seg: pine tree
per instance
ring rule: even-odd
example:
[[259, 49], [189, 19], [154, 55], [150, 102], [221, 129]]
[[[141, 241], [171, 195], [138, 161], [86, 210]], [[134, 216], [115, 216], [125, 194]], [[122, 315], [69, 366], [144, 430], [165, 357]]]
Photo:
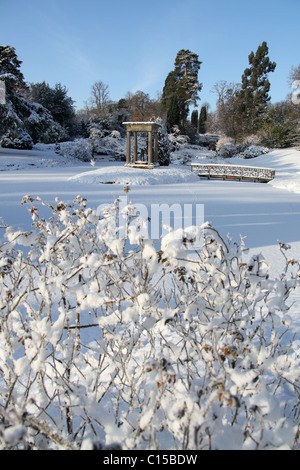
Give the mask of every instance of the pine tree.
[[5, 81], [7, 91], [25, 89], [27, 88], [23, 75], [20, 69], [22, 63], [17, 57], [14, 47], [8, 46], [0, 46], [0, 80]]
[[64, 129], [69, 129], [75, 116], [74, 105], [73, 107], [74, 101], [67, 95], [68, 91], [65, 86], [59, 83], [56, 83], [54, 88], [52, 88], [45, 82], [30, 85], [30, 98], [32, 102], [38, 103], [45, 107], [51, 114], [55, 122], [59, 123]]
[[199, 61], [198, 55], [186, 49], [182, 49], [177, 54], [174, 65], [174, 70], [169, 73], [166, 79], [162, 97], [162, 103], [166, 110], [168, 110], [171, 104], [172, 97], [175, 95], [178, 99], [180, 114], [180, 121], [181, 127], [184, 127], [185, 122], [189, 112], [189, 106], [192, 104], [196, 105], [199, 98], [198, 93], [201, 91], [202, 87], [198, 80], [198, 73], [202, 62]]
[[262, 119], [266, 112], [268, 104], [270, 100], [269, 92], [270, 88], [270, 83], [267, 77], [267, 74], [274, 71], [276, 67], [276, 63], [270, 61], [268, 54], [269, 50], [266, 42], [263, 42], [258, 48], [255, 54], [254, 54], [253, 50], [248, 57], [250, 67], [246, 68], [242, 76], [242, 86], [239, 94], [240, 106], [242, 117], [244, 130], [244, 134], [252, 134], [256, 133], [260, 126]]
[[48, 143], [62, 140], [66, 138], [66, 134], [62, 128], [58, 123], [54, 122], [51, 115], [46, 108], [39, 104], [30, 102], [25, 99], [24, 95], [29, 93], [29, 89], [25, 83], [23, 75], [20, 70], [21, 63], [18, 59], [14, 48], [9, 46], [0, 46], [0, 80], [4, 81], [6, 90], [5, 103], [0, 105], [0, 143], [2, 147], [7, 147], [21, 149], [30, 149], [37, 141]]

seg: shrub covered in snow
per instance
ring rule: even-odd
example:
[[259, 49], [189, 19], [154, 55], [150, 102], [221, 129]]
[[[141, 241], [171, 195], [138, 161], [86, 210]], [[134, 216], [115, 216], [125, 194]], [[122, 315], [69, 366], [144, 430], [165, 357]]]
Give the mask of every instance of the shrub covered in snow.
[[259, 140], [254, 136], [251, 136], [242, 143], [235, 143], [234, 139], [229, 137], [223, 137], [219, 139], [216, 146], [217, 156], [223, 158], [228, 158], [237, 157], [247, 159], [254, 158], [269, 152], [269, 149], [258, 144]]
[[240, 144], [236, 145], [235, 141], [232, 137], [222, 136], [218, 141], [216, 145], [217, 156], [221, 157], [222, 158], [231, 158], [236, 155], [246, 147]]
[[92, 156], [97, 155], [108, 155], [113, 157], [119, 160], [126, 160], [126, 139], [122, 137], [118, 130], [111, 130], [105, 127], [104, 126], [103, 122], [99, 123], [94, 121], [89, 124], [89, 135], [88, 146], [91, 152]]
[[111, 139], [112, 138], [119, 139], [121, 138], [121, 135], [119, 131], [117, 130], [113, 130], [110, 134]]
[[2, 449], [92, 448], [92, 441], [101, 441], [105, 447], [116, 443], [124, 449], [250, 449], [299, 448], [300, 379], [299, 362], [299, 345], [290, 332], [289, 295], [299, 282], [299, 263], [288, 258], [288, 246], [280, 246], [288, 264], [279, 279], [271, 280], [268, 275], [268, 265], [261, 256], [255, 256], [248, 264], [243, 257], [243, 247], [224, 240], [210, 224], [170, 233], [163, 237], [159, 248], [148, 238], [145, 224], [130, 201], [120, 212], [118, 199], [100, 212], [88, 208], [83, 198], [77, 197], [73, 204], [67, 205], [58, 199], [55, 207], [28, 196], [22, 202], [28, 204], [33, 221], [33, 230], [25, 233], [6, 226], [6, 242], [1, 245], [0, 276], [0, 440]]
[[0, 142], [1, 146], [4, 148], [25, 149], [32, 149], [33, 145], [33, 143], [32, 139], [28, 133], [25, 130], [19, 129], [14, 132], [7, 132], [2, 138]]
[[225, 159], [227, 158], [231, 158], [238, 155], [244, 148], [245, 147], [238, 146], [231, 144], [226, 144], [222, 146], [222, 147], [217, 153], [218, 156]]
[[88, 139], [76, 139], [75, 141], [63, 142], [57, 145], [56, 152], [61, 155], [68, 158], [75, 158], [87, 162], [92, 160], [92, 154]]
[[269, 149], [266, 147], [255, 145], [249, 145], [251, 146], [247, 146], [239, 155], [239, 157], [246, 159], [249, 159], [254, 158], [267, 153], [269, 152]]
[[173, 126], [170, 133], [168, 135], [171, 147], [171, 151], [173, 152], [174, 151], [179, 150], [188, 145], [190, 141], [189, 137], [186, 135], [182, 135], [178, 126]]
[[216, 150], [219, 152], [221, 150], [224, 145], [229, 145], [234, 146], [235, 144], [235, 140], [232, 138], [231, 137], [223, 136], [217, 141], [216, 146]]
[[69, 136], [67, 131], [58, 123], [53, 120], [52, 116], [48, 110], [40, 104], [28, 102], [24, 100], [24, 104], [28, 109], [26, 117], [23, 117], [23, 121], [26, 128], [35, 143], [40, 142], [45, 144], [63, 141], [68, 140]]
[[170, 155], [171, 147], [169, 138], [166, 127], [164, 123], [161, 118], [157, 118], [155, 122], [160, 125], [158, 132], [158, 162], [160, 166], [168, 166], [170, 163]]

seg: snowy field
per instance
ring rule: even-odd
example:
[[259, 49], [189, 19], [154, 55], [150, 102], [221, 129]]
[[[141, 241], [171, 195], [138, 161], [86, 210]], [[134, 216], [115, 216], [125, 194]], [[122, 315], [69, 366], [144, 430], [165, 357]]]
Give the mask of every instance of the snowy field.
[[[205, 221], [210, 221], [225, 237], [228, 232], [233, 239], [239, 241], [241, 236], [246, 236], [246, 245], [250, 248], [261, 248], [267, 252], [280, 241], [291, 243], [297, 248], [300, 244], [300, 152], [292, 149], [274, 150], [262, 156], [249, 160], [232, 158], [225, 163], [270, 167], [276, 169], [276, 178], [268, 184], [247, 182], [200, 179], [190, 171], [190, 165], [173, 165], [158, 168], [153, 171], [125, 168], [123, 162], [116, 162], [108, 158], [96, 161], [95, 165], [61, 157], [46, 146], [37, 146], [31, 151], [22, 151], [0, 149], [0, 215], [7, 224], [26, 229], [30, 227], [31, 219], [20, 203], [24, 195], [39, 196], [47, 202], [54, 202], [56, 196], [66, 202], [71, 201], [79, 194], [87, 200], [90, 207], [95, 208], [104, 203], [111, 203], [115, 196], [124, 195], [123, 188], [128, 183], [131, 189], [130, 196], [133, 204], [142, 203], [148, 207], [152, 204], [204, 204], [204, 213]], [[192, 161], [203, 163], [210, 161], [210, 152], [205, 150], [193, 150], [194, 154]]]

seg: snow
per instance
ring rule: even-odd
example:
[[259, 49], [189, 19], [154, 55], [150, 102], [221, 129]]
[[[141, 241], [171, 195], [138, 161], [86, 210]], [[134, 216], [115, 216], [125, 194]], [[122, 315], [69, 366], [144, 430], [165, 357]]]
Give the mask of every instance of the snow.
[[[134, 204], [144, 204], [148, 209], [153, 204], [203, 204], [205, 221], [211, 222], [225, 240], [228, 235], [239, 244], [241, 235], [249, 249], [248, 257], [255, 253], [262, 253], [270, 266], [270, 279], [280, 276], [285, 264], [279, 248], [278, 241], [291, 244], [291, 249], [287, 256], [299, 260], [300, 246], [300, 151], [293, 149], [278, 149], [249, 160], [236, 157], [223, 162], [227, 164], [274, 168], [276, 172], [276, 178], [268, 184], [201, 179], [190, 171], [190, 162], [212, 163], [212, 153], [204, 149], [191, 148], [192, 159], [186, 165], [174, 163], [168, 167], [160, 167], [150, 170], [126, 168], [123, 163], [115, 161], [109, 157], [100, 160], [96, 158], [93, 165], [70, 158], [66, 158], [56, 154], [53, 146], [39, 146], [27, 151], [0, 149], [0, 216], [4, 222], [15, 227], [18, 231], [5, 230], [9, 240], [12, 244], [15, 236], [21, 236], [20, 230], [29, 230], [31, 234], [25, 244], [29, 245], [35, 236], [30, 215], [21, 202], [25, 194], [41, 197], [46, 203], [57, 204], [56, 197], [67, 203], [74, 200], [78, 194], [87, 199], [87, 206], [96, 209], [99, 205], [112, 203], [115, 197], [124, 196], [123, 188], [126, 184], [130, 186], [129, 196]], [[61, 306], [61, 316], [53, 323], [51, 333], [46, 319], [37, 320], [35, 325], [36, 345], [46, 331], [54, 347], [62, 334], [64, 310]], [[286, 320], [291, 323], [291, 333], [299, 339], [300, 323], [299, 307], [300, 301], [299, 287], [291, 296], [293, 303]], [[77, 299], [89, 308], [101, 306], [106, 300], [104, 292], [99, 294], [96, 282], [84, 300], [83, 291], [76, 291]], [[123, 313], [127, 320], [139, 318], [148, 310], [149, 296], [144, 293], [138, 296], [138, 308], [130, 304]], [[172, 370], [160, 367], [159, 357], [153, 366], [153, 383], [160, 387], [162, 376], [168, 384], [172, 381]], [[27, 349], [27, 338], [23, 343], [26, 356], [15, 360], [16, 375], [22, 375], [36, 351]], [[25, 430], [20, 425], [4, 430], [4, 440], [12, 445], [23, 437]], [[235, 372], [232, 376], [234, 387], [241, 388], [255, 378], [253, 370], [246, 373]], [[269, 406], [268, 413], [273, 416], [277, 408], [277, 402], [269, 403], [263, 390], [261, 395], [253, 398], [253, 408]], [[229, 448], [234, 438], [239, 446], [241, 439], [233, 435], [234, 429], [219, 428], [220, 438]], [[193, 417], [193, 400], [190, 404], [180, 381], [173, 385], [178, 397], [182, 395], [187, 410]], [[144, 414], [139, 423], [141, 430], [160, 416], [153, 416], [150, 405], [148, 412]], [[142, 259], [153, 261], [153, 272], [156, 266], [156, 251], [147, 244]], [[165, 317], [157, 324], [158, 338], [167, 332], [169, 318]], [[178, 402], [170, 403], [170, 413], [174, 415], [174, 431], [180, 410]], [[86, 258], [86, 265], [96, 270], [100, 260], [93, 254]], [[173, 161], [185, 159], [190, 149], [177, 150]], [[41, 285], [40, 290], [46, 299], [56, 287], [49, 284], [46, 289]], [[112, 253], [118, 254], [121, 240], [114, 240], [111, 247]], [[114, 433], [112, 417], [106, 414], [107, 429], [111, 426], [111, 437]], [[112, 324], [113, 319], [108, 316], [98, 320], [98, 324]], [[272, 306], [275, 310], [281, 295], [272, 297]], [[144, 392], [151, 405], [152, 396], [150, 388]], [[62, 210], [61, 223], [67, 223], [66, 213]], [[33, 370], [40, 371], [41, 363], [33, 363]], [[170, 244], [161, 248], [171, 252], [174, 245]], [[99, 403], [97, 410], [103, 417], [104, 409]], [[88, 401], [90, 397], [84, 397], [88, 406], [93, 407], [94, 403]], [[172, 353], [179, 347], [175, 338]], [[47, 355], [47, 350], [41, 351], [40, 359]], [[48, 215], [46, 206], [38, 209]], [[1, 230], [0, 237], [4, 239], [4, 230]], [[78, 387], [78, 400], [82, 398]], [[278, 446], [284, 446], [286, 442], [279, 442]], [[57, 276], [57, 283], [61, 283], [61, 278]], [[128, 424], [124, 424], [124, 435]], [[111, 316], [116, 315], [119, 311], [114, 311]], [[43, 257], [48, 256], [46, 249]], [[179, 251], [175, 246], [175, 255]], [[207, 272], [210, 277], [214, 272]], [[227, 434], [228, 442], [224, 442]], [[202, 353], [210, 354], [209, 350]], [[227, 300], [220, 295], [220, 299]]]
[[152, 125], [156, 123], [152, 121], [139, 122], [133, 121], [131, 122], [123, 122], [124, 125], [138, 125], [136, 126], [143, 125]]
[[300, 151], [293, 149], [277, 149], [248, 161], [237, 157], [223, 161], [227, 164], [274, 168], [276, 172], [276, 178], [267, 184], [247, 182], [212, 180], [200, 179], [190, 171], [190, 163], [214, 163], [211, 152], [203, 148], [184, 148], [173, 153], [172, 161], [178, 161], [189, 153], [192, 157], [186, 165], [172, 163], [169, 167], [158, 167], [153, 170], [126, 168], [123, 162], [118, 162], [111, 158], [96, 159], [94, 164], [60, 156], [54, 152], [55, 145], [37, 145], [30, 151], [0, 149], [0, 215], [8, 225], [28, 230], [31, 224], [31, 219], [20, 203], [25, 194], [39, 196], [47, 202], [53, 203], [57, 197], [64, 201], [73, 201], [78, 194], [87, 199], [88, 205], [95, 208], [102, 204], [112, 203], [114, 196], [124, 195], [123, 190], [124, 185], [129, 185], [131, 189], [129, 196], [134, 204], [143, 204], [149, 208], [151, 204], [204, 204], [205, 220], [209, 221], [226, 237], [228, 233], [235, 240], [239, 241], [241, 236], [246, 236], [246, 246], [251, 248], [277, 245], [279, 239], [287, 243], [299, 244], [300, 188]]
[[135, 186], [148, 185], [158, 185], [182, 183], [197, 183], [200, 179], [190, 171], [192, 170], [182, 166], [174, 166], [165, 168], [161, 167], [158, 167], [154, 170], [122, 167], [118, 167], [114, 166], [109, 166], [92, 171], [87, 172], [71, 177], [70, 180], [81, 183], [96, 184], [100, 183], [105, 184], [114, 184]]
[[[274, 188], [283, 189], [290, 192], [300, 193], [300, 151], [289, 149], [277, 149], [268, 153], [255, 158], [255, 159], [246, 160], [246, 163], [252, 166], [252, 162], [255, 162], [255, 167], [261, 167], [274, 168], [276, 172], [276, 178], [267, 185]], [[229, 160], [234, 164], [238, 161], [243, 164], [239, 158], [233, 158]]]
[[[130, 188], [129, 196], [133, 204], [144, 204], [150, 210], [151, 204], [203, 204], [205, 221], [209, 221], [226, 238], [228, 233], [231, 238], [239, 243], [241, 236], [245, 238], [246, 247], [250, 249], [250, 253], [259, 251], [264, 254], [274, 275], [282, 269], [282, 262], [277, 241], [292, 244], [291, 254], [295, 257], [300, 251], [300, 151], [295, 149], [275, 149], [266, 154], [247, 160], [236, 157], [224, 160], [219, 158], [215, 161], [213, 152], [195, 146], [185, 147], [172, 153], [172, 161], [179, 162], [189, 154], [188, 164], [173, 163], [168, 167], [158, 167], [152, 170], [126, 168], [124, 162], [116, 161], [109, 156], [96, 159], [93, 165], [73, 158], [66, 158], [55, 153], [55, 145], [38, 144], [31, 150], [0, 149], [0, 216], [6, 223], [22, 230], [31, 230], [31, 218], [24, 207], [19, 204], [25, 194], [39, 196], [45, 201], [53, 204], [56, 197], [66, 202], [74, 200], [78, 194], [87, 199], [88, 206], [95, 208], [103, 204], [111, 204], [116, 196], [124, 196], [123, 187], [128, 184]], [[190, 163], [220, 163], [270, 168], [276, 169], [276, 178], [267, 184], [259, 183], [200, 179], [190, 171]]]

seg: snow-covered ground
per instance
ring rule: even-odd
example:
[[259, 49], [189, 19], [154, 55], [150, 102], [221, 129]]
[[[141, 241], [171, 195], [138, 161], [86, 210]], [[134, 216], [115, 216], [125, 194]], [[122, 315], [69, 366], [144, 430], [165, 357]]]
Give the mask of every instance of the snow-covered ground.
[[[164, 168], [160, 167], [154, 170], [130, 169], [124, 167], [124, 162], [117, 162], [107, 157], [97, 160], [94, 166], [74, 159], [68, 159], [56, 154], [51, 146], [37, 146], [31, 151], [21, 151], [0, 149], [0, 215], [7, 224], [28, 229], [31, 221], [26, 209], [19, 204], [25, 194], [39, 196], [47, 202], [54, 202], [56, 196], [65, 201], [71, 201], [79, 194], [87, 199], [89, 205], [94, 208], [101, 204], [112, 202], [114, 197], [124, 195], [123, 186], [128, 183], [131, 189], [129, 195], [134, 204], [140, 203], [150, 208], [150, 204], [203, 204], [205, 221], [210, 221], [225, 237], [228, 232], [233, 239], [239, 241], [241, 235], [246, 237], [246, 243], [249, 248], [276, 246], [279, 240], [300, 247], [300, 152], [293, 149], [274, 150], [265, 155], [249, 160], [232, 158], [225, 163], [270, 167], [276, 169], [276, 178], [268, 184], [245, 182], [200, 179], [190, 172], [190, 165], [172, 165]], [[202, 162], [211, 161], [210, 151], [193, 149], [193, 160]]]

